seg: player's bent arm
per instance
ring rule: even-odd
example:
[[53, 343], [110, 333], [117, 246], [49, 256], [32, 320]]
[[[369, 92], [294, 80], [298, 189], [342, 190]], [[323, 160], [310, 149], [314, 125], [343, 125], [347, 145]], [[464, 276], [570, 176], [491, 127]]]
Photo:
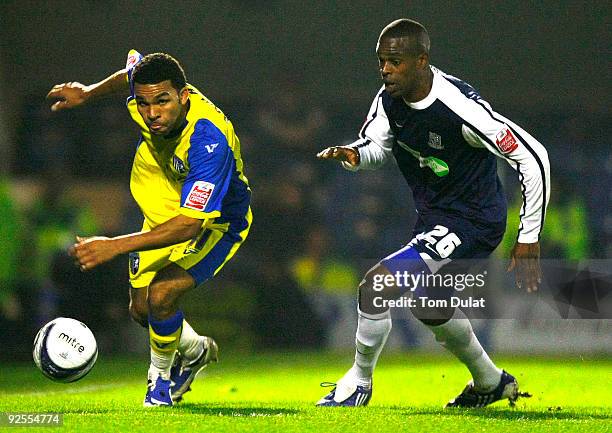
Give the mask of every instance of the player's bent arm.
[[123, 92], [127, 92], [129, 89], [129, 84], [128, 80], [127, 69], [122, 69], [112, 74], [105, 79], [97, 83], [87, 86], [86, 86], [88, 97], [88, 99], [93, 99], [112, 94]]
[[117, 254], [123, 254], [135, 251], [143, 251], [166, 247], [171, 245], [178, 244], [193, 238], [198, 234], [205, 222], [205, 220], [193, 218], [183, 215], [178, 215], [147, 232], [139, 232], [115, 237], [110, 239], [115, 245]]
[[62, 83], [54, 86], [47, 95], [47, 99], [56, 101], [51, 106], [51, 111], [56, 111], [75, 107], [105, 96], [121, 92], [127, 92], [129, 88], [127, 69], [122, 69], [112, 74], [102, 81], [87, 86], [77, 82]]
[[475, 121], [471, 122], [479, 129], [479, 133], [464, 125], [462, 131], [465, 140], [474, 147], [484, 147], [497, 156], [507, 161], [512, 168], [517, 172], [521, 186], [523, 198], [523, 204], [521, 208], [521, 222], [518, 237], [518, 243], [530, 244], [538, 242], [543, 226], [550, 193], [550, 165], [546, 149], [533, 137], [517, 125], [495, 112], [497, 119], [493, 120], [488, 114], [483, 115], [480, 122]]
[[142, 251], [160, 248], [181, 243], [194, 237], [205, 224], [205, 220], [179, 215], [148, 232], [141, 232], [120, 236], [114, 238], [100, 237], [83, 238], [77, 237], [77, 244], [70, 248], [69, 252], [76, 260], [82, 271], [88, 271], [103, 263], [107, 262], [119, 255], [134, 251]]
[[365, 122], [360, 131], [358, 140], [346, 146], [339, 146], [327, 148], [316, 156], [323, 159], [334, 159], [339, 160], [344, 168], [350, 171], [364, 170], [374, 170], [380, 168], [392, 155], [392, 151], [394, 140], [394, 134], [390, 127], [389, 120], [382, 104], [382, 96], [384, 89], [384, 85], [379, 91], [372, 103]]
[[343, 163], [344, 168], [351, 171], [362, 170], [374, 170], [383, 166], [392, 155], [392, 150], [394, 142], [394, 134], [390, 126], [388, 117], [383, 106], [383, 99], [382, 95], [384, 90], [384, 85], [379, 91], [372, 103], [365, 122], [362, 127], [359, 133], [359, 139], [347, 146], [356, 150], [359, 155], [359, 165], [354, 165]]

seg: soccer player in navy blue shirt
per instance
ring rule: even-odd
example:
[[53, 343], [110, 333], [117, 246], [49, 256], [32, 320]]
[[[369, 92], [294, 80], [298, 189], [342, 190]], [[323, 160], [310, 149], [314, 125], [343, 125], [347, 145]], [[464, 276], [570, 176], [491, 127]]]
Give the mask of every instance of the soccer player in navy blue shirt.
[[[539, 237], [543, 226], [550, 189], [549, 163], [546, 151], [538, 141], [517, 125], [494, 111], [472, 86], [436, 68], [429, 63], [430, 40], [426, 29], [416, 21], [400, 18], [384, 28], [378, 40], [377, 52], [383, 85], [375, 97], [357, 141], [347, 146], [329, 147], [318, 154], [318, 158], [339, 160], [346, 169], [354, 171], [376, 169], [393, 158], [412, 190], [418, 217], [412, 238], [406, 246], [385, 258], [367, 272], [359, 288], [359, 309], [355, 361], [352, 367], [337, 383], [333, 390], [316, 404], [323, 406], [366, 406], [372, 395], [372, 373], [391, 328], [390, 309], [406, 290], [393, 276], [400, 272], [423, 276], [439, 274], [462, 260], [487, 258], [498, 245], [505, 231], [506, 201], [497, 172], [497, 157], [505, 160], [517, 171], [523, 197], [518, 238], [512, 254], [509, 270], [515, 270], [517, 287], [536, 292], [541, 278]], [[448, 403], [446, 407], [481, 407], [507, 397], [512, 403], [519, 396], [517, 379], [495, 365], [481, 346], [462, 310], [443, 304], [435, 310], [425, 308], [418, 302], [409, 305], [414, 315], [431, 329], [437, 341], [466, 365], [474, 378], [459, 395]], [[452, 291], [441, 293], [426, 285], [415, 283], [413, 299], [423, 297], [449, 299]]]

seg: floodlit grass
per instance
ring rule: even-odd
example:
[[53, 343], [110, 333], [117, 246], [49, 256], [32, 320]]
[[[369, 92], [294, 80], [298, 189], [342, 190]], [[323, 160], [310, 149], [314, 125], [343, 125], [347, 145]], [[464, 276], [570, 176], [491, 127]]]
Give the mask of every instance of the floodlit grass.
[[608, 358], [584, 359], [580, 357], [548, 358], [497, 358], [498, 365], [516, 376], [522, 390], [533, 394], [532, 398], [519, 400], [514, 409], [504, 401], [485, 409], [471, 410], [443, 410], [442, 405], [462, 389], [469, 378], [467, 370], [451, 357], [443, 355], [434, 356], [415, 353], [383, 354], [374, 378], [374, 393], [370, 406], [363, 408], [315, 408], [314, 403], [330, 388], [319, 388], [319, 382], [337, 380], [352, 363], [352, 354], [290, 353], [274, 353], [248, 356], [221, 352], [221, 363], [212, 366], [198, 378], [183, 402], [172, 408], [142, 408], [148, 364], [146, 360], [105, 359], [102, 355], [91, 373], [81, 381], [71, 384], [57, 384], [43, 377], [33, 364], [0, 364], [0, 412], [60, 412], [65, 414], [61, 431], [90, 432], [98, 431], [135, 432], [207, 431], [214, 432], [381, 432], [385, 431], [448, 432], [589, 432], [612, 431], [612, 360]]

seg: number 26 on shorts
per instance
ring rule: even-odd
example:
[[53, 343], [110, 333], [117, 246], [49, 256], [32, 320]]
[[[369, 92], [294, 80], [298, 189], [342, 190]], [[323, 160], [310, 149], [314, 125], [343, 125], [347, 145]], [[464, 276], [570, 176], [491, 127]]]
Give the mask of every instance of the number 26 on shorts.
[[434, 247], [440, 258], [444, 259], [451, 255], [456, 248], [462, 243], [458, 236], [454, 233], [449, 233], [448, 228], [441, 225], [436, 225], [433, 230], [422, 235], [422, 237], [427, 243], [427, 247]]

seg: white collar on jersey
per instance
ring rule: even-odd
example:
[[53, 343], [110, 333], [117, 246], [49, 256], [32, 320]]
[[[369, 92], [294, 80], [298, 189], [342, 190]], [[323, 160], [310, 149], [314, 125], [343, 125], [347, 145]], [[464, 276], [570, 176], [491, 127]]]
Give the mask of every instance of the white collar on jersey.
[[410, 108], [418, 110], [422, 110], [428, 108], [437, 98], [437, 93], [436, 91], [439, 86], [439, 82], [441, 78], [437, 72], [436, 68], [430, 66], [433, 73], [433, 80], [432, 87], [429, 93], [426, 97], [419, 101], [415, 102], [405, 102]]

